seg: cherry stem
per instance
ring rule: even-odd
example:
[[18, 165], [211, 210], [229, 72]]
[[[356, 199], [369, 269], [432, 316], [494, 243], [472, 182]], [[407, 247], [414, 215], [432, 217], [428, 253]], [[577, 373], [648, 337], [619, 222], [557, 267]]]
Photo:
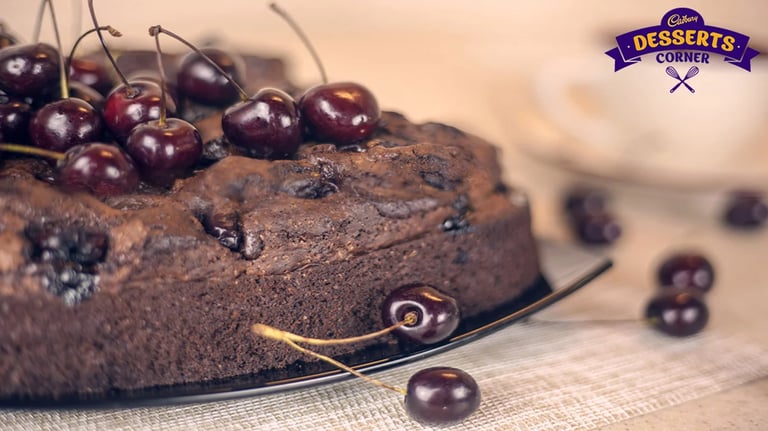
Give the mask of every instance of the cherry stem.
[[253, 325], [252, 330], [253, 332], [266, 337], [278, 340], [287, 340], [314, 345], [333, 345], [346, 344], [370, 340], [387, 334], [400, 327], [414, 324], [418, 321], [418, 316], [416, 312], [410, 312], [405, 315], [403, 320], [381, 330], [360, 336], [337, 339], [322, 339], [305, 337], [275, 328], [268, 325], [260, 324]]
[[369, 382], [377, 386], [394, 391], [402, 395], [407, 395], [407, 390], [394, 386], [388, 384], [364, 374], [330, 357], [313, 351], [300, 346], [294, 342], [285, 338], [284, 342], [296, 350], [303, 353], [314, 357], [337, 367], [353, 375]]
[[323, 84], [327, 84], [328, 81], [326, 73], [322, 63], [314, 47], [309, 39], [300, 27], [286, 11], [281, 8], [275, 3], [270, 3], [270, 9], [284, 19], [297, 35], [308, 50], [313, 58], [314, 61], [320, 72]]
[[60, 83], [61, 98], [65, 99], [69, 98], [68, 73], [68, 69], [65, 64], [57, 21], [54, 9], [53, 2], [50, 0], [42, 0], [38, 12], [38, 18], [36, 23], [35, 36], [34, 40], [38, 43], [40, 34], [43, 13], [47, 3], [52, 22], [59, 57]]
[[161, 81], [161, 106], [160, 115], [158, 121], [158, 126], [165, 129], [166, 125], [167, 110], [166, 101], [166, 84], [167, 80], [162, 59], [162, 53], [160, 45], [159, 37], [161, 30], [157, 25], [158, 31], [152, 31], [156, 27], [151, 27], [149, 31], [150, 35], [155, 37], [157, 63]]
[[35, 26], [33, 34], [33, 39], [32, 39], [34, 43], [38, 43], [40, 38], [41, 31], [42, 25], [42, 21], [45, 11], [45, 7], [47, 0], [41, 0], [38, 8], [35, 22]]
[[364, 374], [330, 357], [298, 345], [297, 343], [302, 343], [314, 345], [336, 345], [353, 343], [372, 339], [385, 335], [402, 326], [415, 324], [418, 319], [418, 314], [412, 310], [404, 316], [403, 320], [381, 330], [360, 336], [337, 339], [322, 339], [305, 337], [289, 332], [281, 330], [265, 324], [256, 324], [252, 326], [252, 332], [263, 337], [283, 342], [299, 352], [312, 356], [377, 386], [394, 391], [406, 396], [407, 391], [401, 388], [387, 384]]
[[217, 64], [213, 60], [192, 44], [175, 33], [160, 26], [160, 24], [149, 28], [150, 35], [155, 36], [160, 33], [163, 33], [175, 39], [185, 45], [204, 59], [219, 73], [223, 75], [228, 82], [235, 87], [239, 94], [240, 99], [243, 101], [249, 100], [248, 94], [244, 90], [244, 89]]
[[97, 20], [93, 3], [93, 0], [88, 0], [89, 9], [96, 33], [103, 48], [109, 60], [119, 77], [121, 81], [127, 88], [127, 92], [126, 96], [130, 98], [134, 97], [139, 91], [132, 87], [125, 76], [119, 68], [115, 59], [110, 51], [107, 47], [99, 25]]
[[[96, 27], [88, 30], [79, 36], [74, 43], [68, 57], [66, 61], [66, 68], [69, 72], [71, 65], [72, 59], [74, 58], [75, 52], [81, 41], [87, 36], [97, 31]], [[118, 30], [108, 25], [99, 28], [108, 32], [111, 36], [116, 37], [121, 37], [122, 33]]]
[[21, 154], [34, 155], [57, 160], [64, 160], [66, 156], [65, 153], [48, 150], [37, 147], [23, 145], [10, 143], [0, 143], [0, 151], [6, 151]]

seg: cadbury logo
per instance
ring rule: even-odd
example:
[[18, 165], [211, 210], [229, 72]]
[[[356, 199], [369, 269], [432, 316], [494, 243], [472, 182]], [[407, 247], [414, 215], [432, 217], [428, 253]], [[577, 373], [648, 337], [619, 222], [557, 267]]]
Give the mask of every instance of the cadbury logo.
[[667, 20], [667, 25], [670, 27], [674, 27], [685, 24], [691, 22], [698, 22], [699, 15], [692, 16], [690, 17], [687, 15], [671, 14]]
[[759, 54], [755, 49], [748, 47], [749, 36], [724, 28], [706, 25], [702, 16], [694, 10], [687, 8], [677, 8], [669, 11], [662, 18], [659, 25], [647, 27], [625, 33], [616, 37], [617, 46], [605, 53], [615, 60], [614, 70], [617, 71], [641, 61], [641, 57], [647, 54], [658, 53], [655, 58], [658, 63], [683, 62], [710, 63], [710, 55], [722, 55], [724, 61], [747, 71], [751, 70], [750, 60]]

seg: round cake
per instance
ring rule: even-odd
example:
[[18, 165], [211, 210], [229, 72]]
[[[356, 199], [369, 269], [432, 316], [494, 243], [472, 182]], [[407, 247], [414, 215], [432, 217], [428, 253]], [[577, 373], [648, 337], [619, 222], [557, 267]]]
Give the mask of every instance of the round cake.
[[[53, 165], [44, 159], [3, 153], [0, 166], [0, 344], [0, 400], [87, 398], [104, 394], [263, 375], [271, 371], [304, 366], [312, 360], [286, 345], [252, 335], [251, 326], [258, 322], [310, 337], [335, 338], [355, 336], [382, 329], [381, 306], [388, 294], [402, 286], [417, 283], [432, 286], [457, 300], [463, 318], [480, 315], [518, 298], [540, 276], [527, 199], [503, 181], [495, 147], [477, 137], [440, 123], [414, 124], [398, 113], [383, 112], [370, 136], [345, 145], [307, 138], [289, 158], [256, 159], [230, 143], [222, 130], [222, 108], [200, 108], [196, 103], [185, 103], [178, 114], [194, 123], [203, 139], [203, 154], [192, 172], [163, 187], [144, 184], [136, 191], [100, 197], [59, 187]], [[294, 93], [278, 60], [249, 56], [245, 81], [248, 90], [280, 85]], [[334, 356], [350, 354], [370, 346], [399, 343], [389, 334], [373, 341], [321, 348], [323, 354]], [[145, 61], [136, 61], [134, 69], [143, 69]]]

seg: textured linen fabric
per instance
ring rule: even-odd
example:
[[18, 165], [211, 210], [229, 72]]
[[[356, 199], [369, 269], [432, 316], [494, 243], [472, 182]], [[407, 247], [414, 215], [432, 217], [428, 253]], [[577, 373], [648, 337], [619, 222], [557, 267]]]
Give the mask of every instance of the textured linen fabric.
[[[575, 322], [534, 320], [517, 324], [475, 342], [427, 359], [376, 374], [383, 381], [402, 386], [415, 371], [429, 366], [444, 365], [458, 367], [471, 373], [480, 384], [483, 400], [479, 410], [466, 421], [447, 429], [554, 430], [581, 430], [592, 429], [694, 399], [768, 375], [768, 352], [738, 339], [711, 331], [691, 338], [675, 339], [651, 331], [637, 321]], [[354, 379], [313, 388], [244, 399], [173, 406], [117, 409], [30, 410], [0, 409], [0, 423], [3, 429], [10, 430], [167, 430], [389, 430], [422, 428], [407, 417], [399, 394]]]

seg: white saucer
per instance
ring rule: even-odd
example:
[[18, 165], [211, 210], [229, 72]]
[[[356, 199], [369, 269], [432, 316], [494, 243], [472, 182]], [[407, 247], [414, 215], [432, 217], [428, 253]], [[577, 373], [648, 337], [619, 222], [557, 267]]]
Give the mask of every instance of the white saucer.
[[[714, 120], [720, 112], [702, 122], [702, 118], [720, 108], [722, 115], [753, 115], [755, 111], [768, 112], [768, 93], [755, 89], [755, 94], [749, 94], [753, 86], [768, 88], [768, 61], [753, 62], [753, 72], [747, 72], [730, 65], [702, 66], [701, 77], [689, 81], [699, 91], [694, 95], [681, 85], [673, 95], [668, 92], [676, 81], [664, 73], [667, 64], [655, 64], [652, 58], [643, 59], [645, 69], [613, 71], [611, 60], [598, 51], [593, 55], [561, 59], [546, 65], [521, 88], [509, 89], [525, 99], [513, 100], [497, 91], [495, 101], [513, 143], [527, 155], [568, 170], [595, 177], [616, 181], [663, 188], [710, 191], [749, 187], [768, 191], [768, 115], [753, 121], [740, 120], [739, 130], [729, 129], [730, 125]], [[626, 111], [650, 116], [660, 103], [672, 110], [661, 114], [661, 118], [648, 119], [663, 124], [664, 115], [679, 122], [686, 106], [692, 106], [699, 111], [696, 127], [708, 128], [695, 131], [689, 123], [688, 130], [698, 132], [698, 138], [686, 141], [668, 130], [656, 134], [651, 127], [643, 131], [644, 123], [628, 125], [602, 113], [595, 85], [603, 86], [603, 95], [615, 93], [634, 106]], [[579, 105], [582, 110], [569, 118], [570, 112], [552, 106], [552, 97]], [[729, 92], [730, 100], [716, 107], [714, 91]], [[727, 73], [728, 79], [712, 80], [716, 74], [711, 67], [719, 73]], [[684, 74], [690, 64], [672, 64]], [[636, 77], [615, 75], [631, 71]], [[721, 139], [727, 148], [715, 146]], [[578, 124], [582, 117], [587, 125]]]

